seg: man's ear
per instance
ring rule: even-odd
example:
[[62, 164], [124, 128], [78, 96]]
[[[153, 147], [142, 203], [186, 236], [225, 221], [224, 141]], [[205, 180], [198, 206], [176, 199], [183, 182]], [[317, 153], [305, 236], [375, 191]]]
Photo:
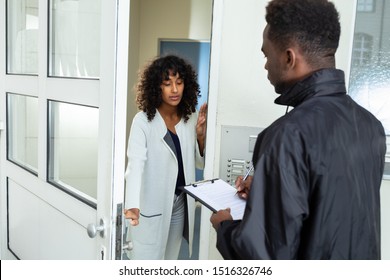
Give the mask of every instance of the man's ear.
[[286, 64], [287, 68], [291, 69], [295, 67], [297, 62], [296, 60], [297, 58], [296, 54], [294, 50], [295, 49], [289, 48], [285, 50], [286, 58]]

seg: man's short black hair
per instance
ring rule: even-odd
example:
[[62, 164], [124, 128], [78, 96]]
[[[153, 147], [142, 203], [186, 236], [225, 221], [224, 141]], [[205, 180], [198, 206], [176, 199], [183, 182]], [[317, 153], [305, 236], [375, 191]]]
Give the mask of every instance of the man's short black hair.
[[281, 50], [294, 44], [298, 45], [305, 56], [308, 62], [314, 65], [317, 60], [326, 59], [330, 57], [333, 59], [339, 44], [340, 30], [339, 14], [333, 3], [327, 0], [271, 0], [266, 8], [266, 20], [269, 26], [268, 38]]

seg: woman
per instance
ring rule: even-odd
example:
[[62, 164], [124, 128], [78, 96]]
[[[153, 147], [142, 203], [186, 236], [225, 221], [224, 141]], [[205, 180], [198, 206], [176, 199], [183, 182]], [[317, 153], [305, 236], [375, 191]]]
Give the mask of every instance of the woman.
[[198, 114], [195, 108], [200, 90], [196, 80], [197, 76], [192, 67], [182, 59], [176, 56], [170, 55], [154, 59], [143, 71], [138, 84], [136, 102], [141, 111], [134, 117], [128, 143], [128, 164], [126, 172], [126, 192], [125, 217], [130, 220], [130, 238], [133, 244], [133, 248], [129, 255], [130, 259], [178, 259], [183, 232], [188, 239], [191, 250], [194, 223], [195, 201], [183, 193], [179, 187], [195, 181], [195, 168], [203, 168], [204, 162], [203, 158], [206, 129], [206, 117], [207, 105], [203, 103]]

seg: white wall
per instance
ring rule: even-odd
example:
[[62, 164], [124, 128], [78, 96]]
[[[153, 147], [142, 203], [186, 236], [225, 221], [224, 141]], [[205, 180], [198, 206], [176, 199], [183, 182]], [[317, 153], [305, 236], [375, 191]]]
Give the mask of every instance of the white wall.
[[127, 120], [126, 139], [128, 139], [131, 122], [132, 119], [137, 112], [137, 108], [135, 102], [135, 97], [134, 93], [133, 88], [137, 80], [137, 76], [139, 65], [139, 43], [140, 21], [140, 0], [130, 0], [130, 17], [129, 40], [129, 49], [128, 76], [128, 82], [129, 84], [128, 89], [129, 89], [127, 101]]
[[140, 7], [140, 47], [140, 51], [139, 62], [140, 66], [158, 54], [158, 40], [162, 38], [177, 39], [209, 40], [211, 32], [211, 16], [212, 0], [142, 0]]
[[[215, 0], [214, 5], [210, 78], [208, 126], [216, 129], [208, 131], [205, 178], [214, 178], [219, 176], [219, 152], [221, 129], [221, 125], [234, 125], [243, 126], [266, 127], [279, 117], [285, 113], [285, 107], [273, 104], [274, 100], [277, 96], [269, 82], [264, 67], [265, 61], [261, 52], [262, 32], [265, 26], [265, 8], [267, 1], [250, 0], [242, 1]], [[355, 1], [333, 0], [339, 10], [342, 30], [339, 49], [336, 55], [337, 67], [345, 71], [348, 78], [354, 25]], [[200, 259], [217, 259], [222, 258], [215, 248], [216, 241], [214, 229], [210, 227], [209, 216], [210, 212], [202, 207], [202, 220]], [[383, 183], [382, 194], [387, 195], [382, 197], [382, 232], [383, 244], [382, 257], [390, 259], [390, 243], [386, 236], [390, 236], [390, 213], [389, 181]]]

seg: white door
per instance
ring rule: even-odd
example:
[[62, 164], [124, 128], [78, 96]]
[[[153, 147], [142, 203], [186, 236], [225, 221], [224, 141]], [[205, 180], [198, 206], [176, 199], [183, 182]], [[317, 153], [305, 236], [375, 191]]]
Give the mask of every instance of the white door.
[[129, 10], [129, 0], [0, 0], [0, 64], [0, 137], [1, 259], [113, 259], [121, 257], [121, 245], [115, 246], [116, 239], [121, 239], [122, 233], [120, 213], [123, 200], [124, 182], [127, 76], [127, 66]]

